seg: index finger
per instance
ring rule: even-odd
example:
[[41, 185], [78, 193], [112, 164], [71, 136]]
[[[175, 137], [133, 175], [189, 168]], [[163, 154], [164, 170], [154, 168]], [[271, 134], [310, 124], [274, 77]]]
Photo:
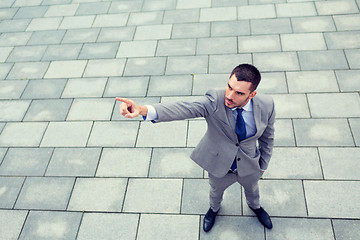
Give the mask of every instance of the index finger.
[[126, 98], [124, 98], [116, 97], [115, 100], [123, 102], [127, 104], [131, 104], [132, 103], [131, 100], [130, 100]]

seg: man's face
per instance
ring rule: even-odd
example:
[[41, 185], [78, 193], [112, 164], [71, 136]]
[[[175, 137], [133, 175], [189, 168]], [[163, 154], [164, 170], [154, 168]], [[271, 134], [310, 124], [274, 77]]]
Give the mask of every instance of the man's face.
[[242, 81], [238, 81], [234, 73], [229, 80], [228, 84], [225, 91], [225, 105], [230, 108], [240, 107], [238, 108], [240, 108], [246, 105], [250, 99], [251, 99], [256, 95], [256, 91], [251, 92], [250, 88], [252, 84], [251, 82]]

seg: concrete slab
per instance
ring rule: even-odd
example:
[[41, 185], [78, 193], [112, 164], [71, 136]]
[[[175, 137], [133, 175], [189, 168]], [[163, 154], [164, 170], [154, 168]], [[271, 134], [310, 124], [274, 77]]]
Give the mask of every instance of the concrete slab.
[[274, 146], [295, 146], [295, 138], [294, 133], [293, 124], [291, 119], [278, 119], [275, 121], [276, 137], [274, 140]]
[[149, 77], [110, 77], [108, 80], [104, 94], [104, 97], [142, 97], [146, 96], [146, 94], [148, 87], [149, 81]]
[[72, 99], [52, 99], [50, 100], [33, 100], [24, 118], [24, 121], [63, 121], [65, 120], [67, 115], [68, 115], [69, 110], [72, 103]]
[[72, 104], [66, 119], [69, 120], [110, 120], [112, 114], [113, 108], [115, 102], [113, 98], [93, 98], [89, 99], [75, 99]]
[[23, 225], [26, 219], [28, 212], [28, 211], [7, 210], [0, 210], [0, 224], [3, 226], [7, 226], [6, 228], [2, 228], [2, 230], [0, 233], [0, 237], [3, 239], [11, 239], [18, 238], [19, 235], [22, 230]]
[[43, 122], [36, 122], [32, 123], [28, 122], [16, 122], [12, 123], [7, 123], [0, 136], [0, 147], [37, 147], [39, 146], [44, 133], [49, 123]]
[[60, 98], [61, 95], [64, 89], [65, 85], [67, 81], [66, 79], [46, 80], [37, 79], [35, 80], [29, 80], [27, 85], [24, 91], [21, 96], [22, 99], [43, 99], [56, 98]]
[[0, 99], [19, 99], [22, 94], [28, 82], [27, 80], [13, 80], [9, 81], [1, 81], [0, 84]]
[[107, 78], [76, 78], [74, 79], [69, 79], [66, 83], [66, 85], [62, 93], [61, 97], [64, 98], [83, 98], [81, 97], [87, 98], [91, 97], [98, 98], [103, 96], [103, 94], [105, 87], [107, 83]]
[[359, 224], [360, 224], [359, 220], [333, 220], [332, 223], [333, 223], [336, 240], [337, 239], [343, 240], [352, 238], [356, 239], [356, 238], [360, 232], [359, 231]]
[[[0, 207], [4, 209], [11, 209], [15, 206], [14, 205], [25, 179], [24, 177], [0, 177], [0, 187], [1, 191], [0, 200]], [[0, 217], [2, 214], [0, 210], [0, 212]]]
[[150, 78], [150, 81], [148, 89], [147, 96], [175, 96], [179, 95], [182, 96], [187, 95], [191, 95], [192, 85], [193, 80], [191, 75], [181, 75], [177, 76], [154, 76]]

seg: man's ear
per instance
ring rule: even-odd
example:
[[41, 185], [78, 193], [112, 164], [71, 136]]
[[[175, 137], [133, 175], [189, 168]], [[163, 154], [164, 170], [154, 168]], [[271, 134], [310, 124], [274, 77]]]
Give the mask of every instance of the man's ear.
[[254, 97], [257, 93], [258, 92], [254, 91], [250, 93], [249, 97], [250, 99]]

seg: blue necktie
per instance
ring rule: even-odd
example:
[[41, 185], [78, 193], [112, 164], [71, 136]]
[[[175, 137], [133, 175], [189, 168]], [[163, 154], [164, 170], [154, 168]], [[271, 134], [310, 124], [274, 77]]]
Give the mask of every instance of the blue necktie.
[[[239, 108], [236, 110], [238, 114], [237, 115], [236, 126], [235, 131], [237, 135], [239, 141], [241, 141], [245, 139], [246, 137], [246, 130], [245, 123], [244, 119], [242, 115], [242, 111], [245, 110], [241, 108], [240, 110]], [[237, 167], [236, 164], [236, 159], [235, 159], [231, 167], [232, 172], [233, 170], [234, 172]]]

